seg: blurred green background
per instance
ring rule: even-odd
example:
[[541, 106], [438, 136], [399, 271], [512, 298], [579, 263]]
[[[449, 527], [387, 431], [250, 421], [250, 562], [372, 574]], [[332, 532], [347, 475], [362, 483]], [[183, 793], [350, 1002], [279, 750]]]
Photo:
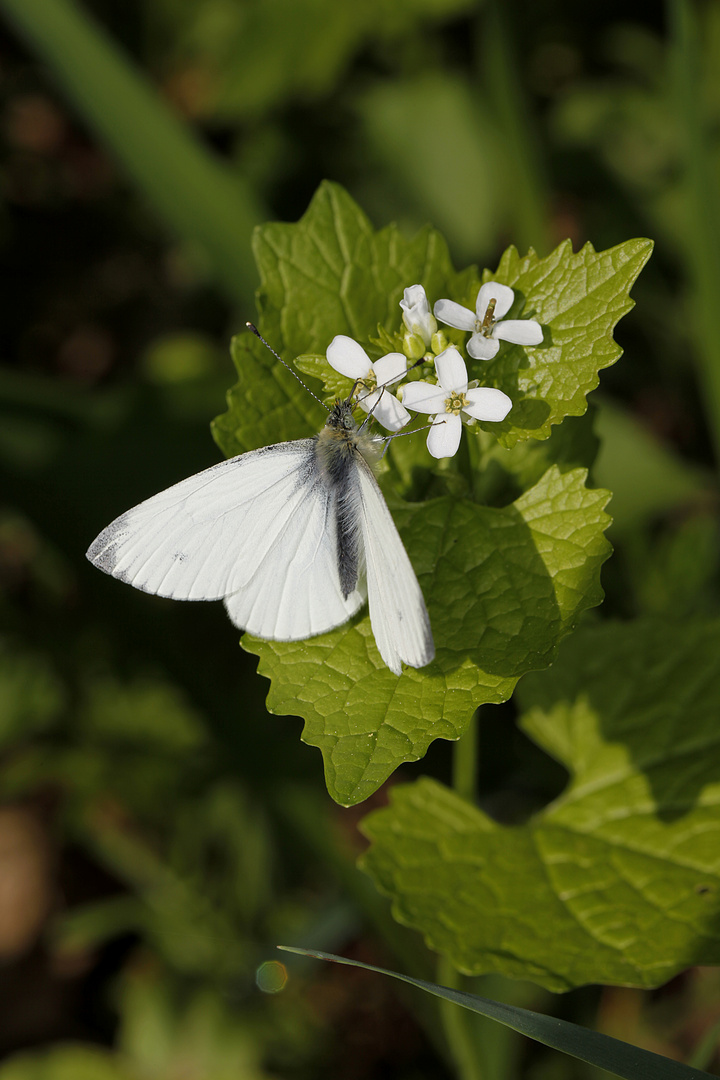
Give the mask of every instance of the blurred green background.
[[[323, 177], [342, 182], [379, 227], [394, 220], [410, 233], [429, 221], [445, 233], [457, 264], [493, 267], [509, 242], [544, 254], [566, 236], [600, 249], [643, 234], [658, 242], [618, 337], [627, 354], [602, 380], [596, 424], [603, 443], [594, 479], [613, 490], [615, 557], [604, 572], [608, 613], [687, 613], [718, 610], [718, 505], [714, 474], [720, 429], [720, 6], [714, 2], [647, 5], [636, 0], [397, 0], [124, 0], [0, 0], [0, 257], [3, 269], [0, 332], [0, 1002], [0, 1080], [39, 1078], [437, 1077], [451, 1074], [434, 1007], [359, 971], [287, 964], [290, 978], [276, 964], [278, 942], [331, 950], [433, 978], [434, 968], [419, 939], [394, 927], [385, 903], [356, 869], [358, 812], [336, 808], [324, 792], [319, 756], [299, 742], [300, 722], [264, 712], [265, 688], [219, 605], [172, 604], [121, 587], [86, 565], [83, 553], [95, 534], [123, 509], [219, 459], [208, 429], [234, 379], [228, 340], [254, 313], [251, 231], [263, 219], [296, 220]], [[555, 1000], [540, 991], [484, 981], [480, 993], [505, 995], [683, 1058], [720, 1019], [720, 980], [699, 968], [652, 995], [628, 989], [589, 989]], [[510, 705], [483, 716], [481, 786], [485, 808], [509, 821], [550, 798], [565, 782], [557, 767], [516, 732]], [[589, 1069], [487, 1032], [497, 1076], [590, 1077]], [[449, 775], [449, 747], [436, 743], [426, 761], [399, 776]]]

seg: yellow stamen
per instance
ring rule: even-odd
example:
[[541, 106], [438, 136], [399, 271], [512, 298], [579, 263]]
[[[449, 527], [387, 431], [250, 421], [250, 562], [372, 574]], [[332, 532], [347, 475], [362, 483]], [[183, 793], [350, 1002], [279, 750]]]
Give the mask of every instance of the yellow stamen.
[[364, 377], [357, 380], [356, 385], [356, 393], [366, 392], [369, 393], [375, 390], [377, 386], [377, 379], [374, 371], [371, 368]]
[[445, 400], [445, 412], [455, 415], [460, 415], [461, 410], [469, 404], [469, 400], [463, 393], [452, 391], [449, 396]]

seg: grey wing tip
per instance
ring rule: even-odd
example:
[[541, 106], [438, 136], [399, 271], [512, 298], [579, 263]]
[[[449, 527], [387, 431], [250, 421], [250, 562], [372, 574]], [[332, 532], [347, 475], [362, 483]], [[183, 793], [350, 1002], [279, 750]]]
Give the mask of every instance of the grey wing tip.
[[426, 626], [426, 633], [421, 654], [422, 659], [418, 667], [424, 667], [433, 661], [435, 657], [435, 651], [434, 640], [430, 626], [429, 620]]
[[118, 519], [100, 533], [90, 545], [86, 552], [86, 558], [96, 567], [106, 573], [117, 577], [115, 570], [118, 560], [118, 550], [124, 517]]
[[[415, 661], [403, 660], [408, 666], [417, 669], [422, 669], [433, 661], [435, 657], [435, 650], [434, 641], [429, 619], [426, 619], [424, 627], [424, 634], [422, 643]], [[401, 667], [395, 674], [401, 674]]]

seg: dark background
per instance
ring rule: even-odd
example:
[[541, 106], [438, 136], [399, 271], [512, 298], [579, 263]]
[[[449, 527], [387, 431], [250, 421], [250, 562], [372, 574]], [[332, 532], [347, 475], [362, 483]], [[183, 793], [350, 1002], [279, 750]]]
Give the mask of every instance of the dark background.
[[[235, 377], [228, 340], [254, 312], [249, 229], [237, 248], [241, 273], [231, 282], [196, 238], [172, 223], [173, 162], [167, 162], [166, 202], [140, 180], [53, 66], [11, 19], [0, 19], [0, 479], [0, 1053], [54, 1046], [38, 1076], [117, 1077], [428, 1077], [445, 1075], [441, 1034], [431, 1008], [363, 972], [300, 964], [282, 994], [270, 995], [276, 941], [311, 945], [435, 977], [420, 940], [393, 927], [384, 902], [354, 867], [361, 813], [335, 808], [324, 791], [320, 756], [300, 742], [301, 722], [265, 714], [265, 688], [219, 605], [173, 605], [126, 589], [89, 568], [82, 554], [96, 533], [124, 508], [219, 459], [208, 429]], [[456, 263], [493, 267], [509, 242], [545, 254], [564, 237], [602, 249], [634, 236], [653, 236], [657, 250], [634, 293], [638, 306], [619, 329], [625, 357], [602, 377], [602, 392], [649, 438], [650, 485], [638, 500], [622, 467], [608, 459], [599, 478], [626, 499], [612, 536], [618, 551], [604, 578], [611, 615], [717, 610], [718, 520], [712, 475], [717, 431], [706, 378], [714, 343], [694, 304], [703, 268], [693, 227], [699, 187], [677, 77], [672, 17], [684, 4], [438, 0], [387, 6], [206, 0], [94, 0], [83, 7], [137, 66], [137, 74], [185, 123], [199, 146], [238, 182], [249, 220], [297, 220], [324, 177], [344, 184], [378, 227], [396, 220], [410, 233], [429, 221], [447, 234]], [[528, 986], [524, 1002], [685, 1058], [720, 1014], [720, 986], [714, 971], [696, 969], [656, 993], [592, 988], [556, 999]], [[481, 788], [486, 808], [511, 818], [551, 798], [565, 778], [515, 730], [509, 705], [483, 717]], [[698, 4], [697, 112], [700, 150], [715, 193], [720, 112], [720, 21], [716, 4]], [[585, 1077], [584, 1067], [518, 1044], [518, 1075]], [[426, 771], [449, 777], [449, 746], [437, 743], [420, 767], [402, 769], [402, 780]], [[0, 1080], [29, 1076], [22, 1065], [7, 1059]], [[717, 207], [706, 205], [709, 235]]]

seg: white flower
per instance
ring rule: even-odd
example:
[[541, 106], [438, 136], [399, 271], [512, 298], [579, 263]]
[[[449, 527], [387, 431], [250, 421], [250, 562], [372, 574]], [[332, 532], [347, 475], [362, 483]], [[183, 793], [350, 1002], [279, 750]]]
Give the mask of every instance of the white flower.
[[435, 415], [427, 439], [427, 445], [430, 452], [436, 458], [452, 457], [459, 447], [462, 427], [461, 414], [477, 420], [500, 421], [506, 417], [512, 406], [512, 400], [502, 391], [492, 388], [479, 388], [469, 389], [465, 362], [455, 347], [449, 347], [436, 357], [435, 362], [439, 386], [421, 382], [411, 382], [403, 387], [403, 402], [407, 407], [416, 411]]
[[337, 335], [329, 345], [326, 354], [328, 362], [338, 372], [354, 380], [359, 397], [358, 404], [388, 430], [397, 431], [409, 421], [410, 415], [401, 403], [387, 388], [390, 384], [398, 382], [407, 372], [407, 358], [401, 353], [390, 353], [373, 363], [363, 348], [355, 341], [346, 335]]
[[498, 352], [500, 339], [523, 345], [539, 345], [543, 339], [543, 332], [539, 323], [534, 320], [502, 320], [503, 315], [512, 307], [514, 292], [510, 287], [496, 282], [487, 282], [481, 286], [477, 297], [475, 313], [455, 302], [445, 299], [439, 300], [434, 307], [435, 316], [442, 322], [456, 328], [473, 332], [466, 346], [469, 355], [476, 359], [492, 359]]
[[421, 338], [425, 348], [429, 348], [433, 337], [437, 330], [437, 322], [430, 310], [423, 285], [417, 284], [405, 289], [403, 298], [400, 302], [400, 306], [403, 311], [403, 321], [410, 335], [416, 335]]

